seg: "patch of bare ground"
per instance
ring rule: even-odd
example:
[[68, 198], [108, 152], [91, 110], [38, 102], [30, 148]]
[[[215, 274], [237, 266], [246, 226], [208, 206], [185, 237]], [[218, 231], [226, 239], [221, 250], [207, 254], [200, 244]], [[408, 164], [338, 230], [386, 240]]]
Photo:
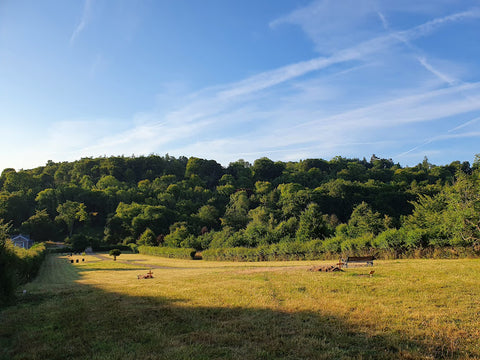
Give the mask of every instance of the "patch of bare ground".
[[237, 271], [236, 273], [241, 274], [249, 274], [265, 272], [272, 272], [287, 271], [300, 270], [304, 270], [309, 268], [309, 266], [283, 266], [279, 267], [257, 267], [244, 270]]

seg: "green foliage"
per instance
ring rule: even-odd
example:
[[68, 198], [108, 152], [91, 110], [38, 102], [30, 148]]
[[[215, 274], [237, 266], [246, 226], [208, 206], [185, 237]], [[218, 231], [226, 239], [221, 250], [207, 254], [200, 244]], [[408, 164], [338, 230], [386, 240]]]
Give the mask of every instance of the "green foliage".
[[253, 172], [254, 179], [258, 181], [271, 181], [279, 177], [282, 173], [284, 168], [284, 164], [279, 162], [275, 163], [271, 160], [265, 157], [255, 160], [252, 168]]
[[341, 246], [341, 250], [343, 254], [350, 255], [365, 255], [370, 254], [370, 251], [374, 237], [374, 234], [370, 233], [363, 233], [362, 235], [354, 238], [349, 238], [342, 241]]
[[476, 173], [469, 176], [462, 173], [458, 173], [456, 182], [451, 186], [447, 186], [443, 187], [441, 192], [432, 196], [424, 195], [419, 197], [419, 199], [414, 205], [413, 213], [405, 219], [403, 226], [408, 230], [413, 231], [420, 229], [422, 232], [422, 242], [426, 242], [433, 247], [442, 247], [450, 245], [457, 246], [471, 246], [478, 242], [480, 238], [480, 182]]
[[426, 233], [424, 230], [420, 229], [414, 229], [410, 230], [405, 230], [405, 246], [409, 249], [421, 249], [427, 246], [428, 244], [428, 239], [426, 239]]
[[14, 290], [20, 285], [33, 279], [36, 275], [45, 256], [46, 250], [44, 243], [38, 243], [28, 250], [14, 246], [9, 239], [8, 232], [11, 227], [0, 219], [0, 305], [6, 304], [12, 300], [14, 295]]
[[218, 227], [219, 221], [219, 213], [217, 209], [212, 205], [203, 205], [193, 217], [197, 222], [200, 228], [205, 226], [209, 229], [213, 229]]
[[301, 214], [300, 216], [298, 229], [296, 233], [296, 238], [300, 241], [307, 241], [311, 239], [323, 239], [332, 235], [334, 231], [328, 222], [328, 216], [322, 214], [318, 205], [314, 203], [310, 203], [307, 207]]
[[121, 255], [121, 251], [118, 249], [113, 249], [109, 251], [109, 255], [112, 256], [113, 256], [115, 262], [116, 260], [116, 258]]
[[55, 235], [55, 225], [49, 216], [46, 209], [36, 210], [36, 213], [22, 223], [21, 228], [21, 233], [29, 234], [31, 238], [38, 242], [45, 242], [54, 239]]
[[92, 238], [83, 234], [76, 234], [67, 239], [71, 246], [73, 251], [77, 252], [84, 251], [87, 247], [92, 246], [93, 246], [93, 242], [94, 242]]
[[48, 188], [39, 192], [36, 197], [35, 200], [37, 202], [39, 210], [40, 209], [45, 209], [50, 216], [50, 217], [54, 217], [56, 213], [57, 205], [58, 207], [57, 193], [54, 189], [50, 188]]
[[210, 160], [200, 159], [195, 157], [191, 157], [188, 161], [186, 167], [185, 173], [185, 177], [189, 178], [193, 175], [198, 175], [201, 180], [204, 181], [207, 187], [212, 188], [216, 184], [222, 176], [224, 171], [221, 165], [214, 160]]
[[14, 261], [14, 255], [12, 250], [8, 243], [8, 232], [10, 228], [9, 224], [4, 224], [2, 219], [0, 219], [0, 305], [8, 301], [11, 297], [15, 286], [13, 277], [14, 271], [12, 264]]
[[97, 252], [108, 252], [113, 249], [118, 249], [122, 251], [123, 252], [128, 252], [132, 250], [131, 246], [129, 245], [118, 245], [120, 244], [112, 245], [108, 245], [102, 244], [98, 245], [98, 242], [97, 244], [93, 244], [92, 249]]
[[17, 172], [14, 170], [12, 171], [5, 172], [1, 174], [4, 175], [3, 186], [4, 190], [8, 192], [12, 192], [21, 191], [27, 189], [34, 188], [38, 185], [31, 173], [25, 171], [21, 171]]
[[274, 234], [275, 238], [280, 239], [284, 239], [286, 238], [291, 239], [295, 238], [298, 226], [298, 220], [296, 217], [292, 217], [287, 220], [279, 222], [274, 230]]
[[242, 159], [231, 163], [230, 163], [227, 169], [226, 169], [228, 174], [232, 175], [235, 181], [233, 185], [234, 185], [238, 188], [242, 188], [244, 189], [252, 187], [253, 181], [252, 167], [250, 163]]
[[153, 205], [139, 204], [135, 202], [128, 204], [120, 202], [117, 208], [114, 216], [111, 216], [106, 225], [104, 234], [105, 234], [104, 240], [109, 243], [121, 242], [126, 237], [131, 237], [138, 239], [148, 227], [156, 234], [166, 234], [168, 230], [171, 221], [174, 217], [173, 211], [162, 205]]
[[287, 260], [320, 259], [324, 251], [321, 241], [314, 240], [308, 242], [286, 241], [275, 244], [258, 246], [253, 248], [249, 247], [238, 247], [216, 248], [211, 248], [202, 252], [202, 258], [205, 260], [228, 261], [262, 261]]
[[278, 205], [281, 209], [284, 219], [294, 216], [299, 216], [301, 212], [305, 209], [307, 205], [310, 201], [310, 191], [305, 189], [302, 185], [293, 183], [289, 183], [287, 184], [282, 184], [278, 186], [279, 196]]
[[341, 251], [341, 245], [342, 243], [345, 239], [341, 237], [337, 236], [333, 237], [331, 237], [322, 242], [322, 246], [324, 251], [328, 253], [340, 253]]
[[170, 233], [166, 236], [165, 235], [164, 245], [168, 247], [182, 247], [182, 243], [189, 238], [190, 234], [188, 230], [185, 222], [178, 222], [171, 225], [170, 229]]
[[474, 248], [480, 246], [480, 195], [478, 158], [472, 167], [466, 162], [456, 162], [443, 166], [434, 166], [426, 159], [415, 167], [403, 168], [389, 159], [382, 159], [373, 155], [370, 160], [336, 157], [330, 160], [308, 159], [297, 162], [275, 162], [267, 158], [258, 159], [252, 165], [241, 159], [224, 168], [215, 161], [205, 159], [151, 155], [138, 157], [85, 158], [78, 161], [57, 163], [50, 161], [43, 167], [18, 172], [7, 168], [0, 177], [0, 219], [12, 224], [12, 232], [27, 232], [36, 240], [58, 239], [67, 236], [72, 245], [117, 246], [138, 242], [152, 245], [165, 244], [171, 247], [186, 247], [201, 250], [225, 248], [268, 248], [279, 245], [278, 251], [287, 244], [313, 244], [326, 253], [384, 251], [399, 257], [421, 249], [424, 253], [449, 246]]
[[88, 216], [85, 205], [82, 203], [68, 200], [64, 203], [60, 204], [57, 208], [58, 215], [55, 219], [63, 221], [67, 225], [69, 236], [72, 236], [74, 228], [75, 221], [83, 222], [87, 220]]
[[13, 228], [18, 229], [21, 225], [28, 217], [32, 215], [33, 211], [31, 210], [33, 201], [33, 194], [32, 190], [26, 191], [23, 190], [10, 193], [4, 191], [0, 193], [0, 219], [2, 219], [7, 223], [11, 223]]
[[226, 247], [225, 245], [228, 239], [235, 233], [236, 233], [233, 228], [226, 226], [227, 227], [223, 227], [221, 231], [212, 231], [207, 234], [204, 234], [202, 237], [203, 242], [209, 244], [209, 248], [217, 248]]
[[113, 189], [117, 189], [121, 187], [121, 182], [117, 180], [114, 176], [110, 175], [105, 175], [100, 178], [96, 185], [96, 188], [102, 190]]
[[275, 242], [275, 238], [271, 227], [266, 223], [255, 222], [251, 221], [243, 232], [244, 237], [244, 241], [245, 245], [252, 247], [269, 244]]
[[373, 212], [369, 205], [363, 201], [362, 203], [355, 207], [351, 215], [350, 219], [348, 223], [348, 228], [347, 232], [349, 236], [353, 238], [360, 237], [366, 234], [370, 233], [376, 235], [383, 231], [385, 229], [385, 225], [383, 220], [381, 214], [377, 212]]
[[156, 237], [153, 231], [149, 228], [147, 228], [140, 237], [137, 242], [137, 245], [142, 246], [140, 245], [153, 246], [157, 245], [156, 242]]
[[235, 230], [239, 230], [245, 227], [249, 220], [248, 215], [250, 204], [246, 191], [238, 191], [230, 196], [230, 201], [227, 207], [224, 215], [221, 219], [222, 225], [234, 228]]
[[379, 249], [388, 249], [393, 250], [397, 253], [400, 253], [404, 251], [407, 245], [407, 233], [403, 230], [392, 229], [388, 229], [378, 235], [373, 241], [372, 246]]
[[196, 250], [192, 248], [181, 248], [161, 247], [139, 246], [137, 249], [140, 254], [151, 255], [165, 257], [169, 258], [186, 259], [193, 259], [195, 255]]

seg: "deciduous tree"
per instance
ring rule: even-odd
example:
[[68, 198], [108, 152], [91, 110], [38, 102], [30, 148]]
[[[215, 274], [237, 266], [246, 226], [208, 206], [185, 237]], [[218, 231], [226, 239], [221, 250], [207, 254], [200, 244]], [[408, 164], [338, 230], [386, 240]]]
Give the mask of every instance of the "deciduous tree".
[[76, 221], [83, 222], [87, 220], [88, 216], [85, 205], [81, 203], [68, 200], [64, 203], [59, 205], [57, 208], [58, 216], [55, 218], [62, 221], [67, 225], [69, 236], [72, 236], [74, 227]]

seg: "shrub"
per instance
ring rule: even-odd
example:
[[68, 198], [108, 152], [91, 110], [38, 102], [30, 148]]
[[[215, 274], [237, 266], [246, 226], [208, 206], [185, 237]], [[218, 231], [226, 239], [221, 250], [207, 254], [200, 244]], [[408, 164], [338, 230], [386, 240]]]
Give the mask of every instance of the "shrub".
[[109, 251], [114, 249], [118, 249], [124, 252], [127, 251], [125, 252], [131, 251], [131, 247], [128, 245], [124, 245], [119, 244], [115, 245], [103, 245], [95, 246], [95, 245], [92, 247], [93, 251], [98, 252], [109, 252]]
[[156, 237], [153, 231], [149, 228], [147, 228], [138, 239], [137, 244], [140, 245], [152, 246], [156, 244]]
[[395, 258], [397, 257], [406, 250], [406, 238], [407, 234], [405, 230], [401, 229], [402, 230], [392, 229], [388, 229], [381, 233], [373, 240], [372, 244], [374, 248], [385, 250], [389, 250], [393, 252]]
[[304, 255], [305, 259], [310, 260], [319, 259], [325, 251], [324, 252], [323, 242], [325, 241], [319, 240], [313, 240], [303, 244]]
[[114, 261], [116, 261], [117, 256], [120, 256], [121, 255], [121, 251], [118, 249], [112, 249], [111, 251], [110, 249], [109, 255], [114, 257]]
[[137, 251], [138, 246], [134, 243], [129, 243], [128, 245], [130, 248], [132, 252], [132, 253], [136, 254], [134, 253], [138, 253], [138, 249]]
[[4, 239], [0, 239], [0, 304], [4, 304], [10, 301], [13, 297], [15, 288], [22, 284], [32, 280], [37, 274], [46, 254], [46, 248], [43, 243], [37, 244], [28, 250], [16, 247], [8, 240]]
[[75, 234], [69, 238], [69, 242], [71, 243], [72, 248], [74, 252], [78, 252], [83, 251], [88, 247], [92, 245], [92, 243], [91, 238], [88, 237], [82, 234]]
[[236, 247], [209, 249], [202, 252], [202, 258], [205, 260], [228, 261], [260, 261], [283, 260], [319, 259], [323, 254], [322, 241], [317, 240], [307, 242], [293, 241], [283, 241], [276, 244], [259, 246], [254, 248], [250, 247]]
[[428, 239], [424, 230], [420, 229], [413, 229], [408, 231], [407, 230], [405, 237], [405, 244], [407, 248], [412, 249], [420, 249], [428, 245]]
[[187, 228], [186, 222], [177, 222], [170, 226], [170, 232], [169, 234], [165, 236], [164, 241], [165, 245], [172, 248], [176, 247], [180, 247], [182, 242], [187, 239], [190, 235], [190, 234]]
[[345, 240], [341, 243], [341, 247], [342, 253], [349, 255], [364, 255], [368, 253], [371, 247], [372, 242], [374, 237], [372, 233], [368, 233], [356, 238], [350, 238]]
[[325, 252], [334, 253], [340, 253], [341, 249], [341, 243], [345, 240], [341, 237], [337, 236], [329, 238], [328, 238], [323, 241], [322, 245], [323, 249]]

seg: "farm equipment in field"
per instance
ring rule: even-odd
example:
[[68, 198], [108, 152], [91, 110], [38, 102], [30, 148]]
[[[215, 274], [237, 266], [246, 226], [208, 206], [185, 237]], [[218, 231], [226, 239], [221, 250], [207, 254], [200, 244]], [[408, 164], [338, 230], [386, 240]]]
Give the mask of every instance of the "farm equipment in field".
[[149, 272], [147, 274], [143, 275], [141, 274], [137, 275], [137, 279], [149, 279], [153, 278], [153, 273], [150, 269]]

